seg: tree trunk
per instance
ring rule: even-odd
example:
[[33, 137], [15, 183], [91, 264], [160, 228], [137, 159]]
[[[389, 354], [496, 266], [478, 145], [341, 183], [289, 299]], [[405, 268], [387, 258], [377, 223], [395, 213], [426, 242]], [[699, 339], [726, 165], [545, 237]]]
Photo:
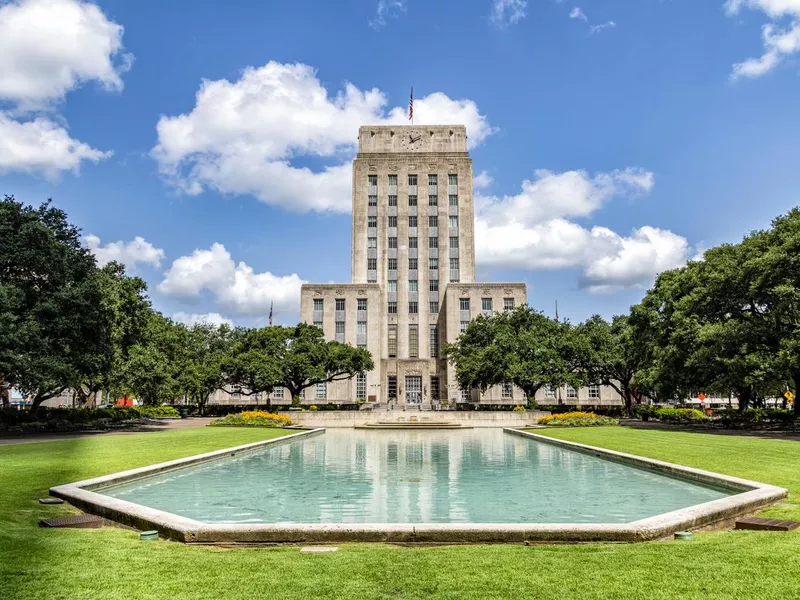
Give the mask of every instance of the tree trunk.
[[4, 386], [0, 386], [0, 398], [2, 401], [2, 408], [7, 409], [10, 404], [10, 391], [8, 387]]
[[633, 417], [632, 405], [633, 407], [633, 395], [631, 390], [628, 385], [623, 385], [623, 391], [624, 409], [626, 417]]
[[735, 389], [739, 405], [737, 409], [741, 412], [749, 408], [751, 401], [751, 390], [748, 388], [744, 388], [740, 389]]
[[38, 412], [39, 408], [42, 403], [46, 398], [37, 394], [38, 395], [34, 396], [32, 404], [30, 410], [31, 413], [35, 413]]
[[794, 389], [793, 391], [795, 395], [794, 400], [794, 412], [796, 418], [800, 418], [800, 400], [798, 397], [798, 387], [800, 387], [800, 368], [791, 370], [791, 375], [794, 385]]

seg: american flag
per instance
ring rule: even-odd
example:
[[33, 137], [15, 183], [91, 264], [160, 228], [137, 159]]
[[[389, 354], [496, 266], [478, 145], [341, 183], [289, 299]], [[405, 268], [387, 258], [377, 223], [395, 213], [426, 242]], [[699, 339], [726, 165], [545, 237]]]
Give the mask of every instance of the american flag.
[[412, 121], [413, 124], [413, 86], [411, 89], [409, 105], [408, 112], [408, 120]]
[[268, 321], [269, 326], [272, 326], [273, 306], [273, 302], [271, 302], [270, 310], [269, 314]]

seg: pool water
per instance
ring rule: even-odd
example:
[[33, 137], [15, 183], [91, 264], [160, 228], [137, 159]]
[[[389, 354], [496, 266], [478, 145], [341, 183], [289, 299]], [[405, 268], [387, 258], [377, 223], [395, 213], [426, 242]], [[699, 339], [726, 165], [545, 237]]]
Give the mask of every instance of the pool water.
[[678, 479], [492, 429], [406, 431], [330, 430], [318, 435], [269, 446], [264, 449], [185, 468], [102, 490], [108, 495], [207, 523], [624, 523], [721, 498], [735, 493]]

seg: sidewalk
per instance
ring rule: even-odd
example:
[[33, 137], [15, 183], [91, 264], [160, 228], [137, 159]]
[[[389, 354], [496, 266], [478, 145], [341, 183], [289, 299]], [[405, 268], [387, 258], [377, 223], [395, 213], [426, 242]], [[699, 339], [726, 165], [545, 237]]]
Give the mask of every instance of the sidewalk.
[[201, 427], [205, 426], [213, 419], [209, 417], [192, 417], [184, 419], [173, 419], [153, 420], [145, 424], [119, 430], [57, 433], [29, 433], [16, 435], [4, 433], [0, 433], [0, 446], [65, 440], [98, 436], [119, 435], [124, 435], [138, 433], [165, 431]]

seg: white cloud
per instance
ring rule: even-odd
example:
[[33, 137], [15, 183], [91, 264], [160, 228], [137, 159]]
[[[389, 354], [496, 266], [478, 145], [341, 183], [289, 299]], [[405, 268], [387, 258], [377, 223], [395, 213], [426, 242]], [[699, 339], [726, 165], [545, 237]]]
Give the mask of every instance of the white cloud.
[[0, 173], [16, 172], [39, 173], [53, 179], [62, 171], [71, 171], [77, 174], [83, 161], [97, 162], [110, 156], [112, 152], [103, 152], [70, 137], [67, 129], [44, 117], [38, 117], [32, 120], [20, 121], [14, 119], [7, 113], [0, 110]]
[[[743, 77], [754, 78], [764, 75], [778, 66], [784, 58], [800, 51], [800, 0], [727, 0], [725, 7], [727, 14], [731, 16], [738, 15], [743, 8], [763, 11], [772, 21], [762, 27], [762, 38], [765, 52], [759, 57], [748, 59], [733, 65], [732, 69], [731, 78], [735, 80]], [[789, 18], [790, 22], [784, 27], [779, 26], [777, 21], [784, 18]]]
[[191, 327], [196, 324], [208, 324], [216, 326], [226, 325], [233, 327], [234, 324], [232, 320], [216, 312], [204, 313], [194, 313], [178, 312], [173, 314], [172, 318], [177, 321]]
[[473, 186], [475, 190], [483, 190], [487, 189], [492, 185], [493, 179], [486, 170], [482, 170], [478, 175], [473, 176]]
[[76, 0], [13, 0], [0, 6], [0, 98], [13, 102], [21, 109], [38, 108], [63, 99], [67, 92], [87, 81], [96, 81], [107, 89], [118, 90], [123, 87], [121, 74], [129, 68], [132, 58], [123, 52], [122, 39], [123, 27], [109, 20], [96, 4]]
[[378, 30], [385, 26], [388, 19], [397, 17], [406, 10], [406, 0], [378, 0], [375, 17], [369, 21], [369, 25], [374, 29]]
[[521, 194], [503, 197], [476, 197], [476, 216], [475, 233], [477, 262], [482, 265], [526, 269], [552, 269], [576, 267], [582, 269], [581, 284], [594, 293], [607, 292], [649, 283], [659, 271], [681, 265], [688, 257], [688, 244], [685, 239], [671, 232], [645, 226], [635, 230], [626, 238], [604, 227], [587, 228], [570, 220], [589, 216], [615, 197], [631, 198], [650, 191], [654, 185], [654, 174], [638, 168], [627, 169], [591, 175], [584, 171], [570, 171], [559, 173], [543, 170], [536, 171], [534, 181], [523, 181]]
[[492, 8], [490, 18], [493, 22], [501, 26], [517, 23], [526, 16], [527, 0], [493, 0]]
[[608, 21], [602, 24], [590, 26], [589, 30], [590, 34], [600, 33], [599, 32], [605, 29], [614, 28], [616, 27], [616, 23], [613, 21]]
[[[312, 211], [350, 212], [351, 160], [356, 147], [358, 127], [364, 124], [407, 124], [405, 106], [386, 110], [387, 99], [379, 89], [363, 91], [348, 83], [344, 90], [331, 97], [311, 66], [270, 62], [262, 67], [247, 67], [238, 81], [204, 80], [196, 95], [194, 108], [189, 113], [171, 117], [162, 115], [157, 125], [158, 143], [152, 150], [162, 172], [172, 184], [185, 193], [198, 194], [208, 188], [224, 193], [252, 195], [265, 203], [299, 212]], [[482, 143], [494, 130], [472, 100], [453, 100], [440, 92], [415, 99], [415, 116], [420, 123], [463, 124], [467, 126], [470, 148]], [[316, 171], [292, 163], [303, 156], [320, 159], [325, 166]]]
[[582, 8], [576, 7], [571, 10], [569, 14], [569, 18], [576, 19], [580, 19], [588, 22], [588, 19], [581, 9]]
[[95, 256], [98, 262], [102, 266], [112, 261], [115, 261], [134, 269], [138, 265], [149, 265], [157, 268], [161, 266], [161, 260], [165, 258], [165, 253], [163, 249], [157, 248], [140, 236], [135, 237], [131, 242], [117, 241], [101, 246], [101, 239], [95, 235], [87, 235], [84, 239], [87, 246]]
[[172, 264], [157, 289], [166, 295], [189, 301], [196, 299], [204, 292], [208, 292], [227, 309], [238, 314], [253, 315], [266, 314], [274, 301], [274, 313], [295, 312], [299, 303], [301, 285], [306, 282], [297, 275], [277, 276], [269, 272], [257, 273], [243, 261], [235, 264], [225, 246], [216, 242], [207, 250], [196, 249], [192, 254], [178, 258]]

